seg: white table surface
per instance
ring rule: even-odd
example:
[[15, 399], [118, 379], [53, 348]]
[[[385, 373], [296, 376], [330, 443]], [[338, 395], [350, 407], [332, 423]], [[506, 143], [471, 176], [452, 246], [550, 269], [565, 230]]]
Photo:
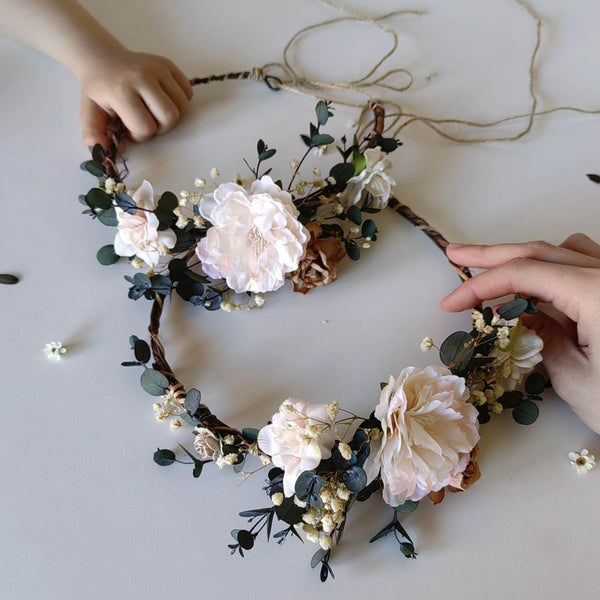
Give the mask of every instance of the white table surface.
[[[59, 65], [13, 40], [0, 38], [0, 171], [2, 218], [0, 271], [19, 274], [21, 283], [0, 288], [1, 359], [0, 508], [0, 597], [4, 600], [324, 597], [411, 599], [597, 598], [600, 470], [579, 477], [569, 466], [567, 453], [585, 447], [600, 456], [600, 441], [552, 392], [546, 395], [537, 424], [519, 427], [507, 413], [481, 428], [481, 480], [464, 494], [450, 495], [440, 506], [423, 505], [404, 520], [420, 554], [415, 562], [404, 559], [391, 539], [369, 545], [366, 540], [389, 520], [391, 510], [375, 497], [352, 511], [343, 544], [331, 560], [337, 578], [322, 585], [308, 563], [316, 547], [290, 540], [283, 548], [263, 540], [243, 559], [229, 556], [230, 530], [243, 524], [239, 511], [268, 505], [260, 473], [241, 485], [235, 475], [209, 464], [198, 481], [184, 465], [160, 468], [151, 461], [154, 450], [190, 441], [190, 431], [173, 432], [153, 418], [152, 399], [138, 385], [139, 372], [118, 365], [129, 358], [128, 335], [144, 335], [151, 303], [127, 300], [126, 263], [104, 268], [95, 261], [96, 249], [111, 242], [114, 231], [84, 218], [76, 198], [95, 182], [77, 167], [88, 156], [80, 140], [77, 82]], [[265, 309], [251, 313], [209, 313], [175, 300], [164, 318], [164, 339], [172, 365], [185, 385], [199, 387], [207, 404], [226, 421], [237, 426], [261, 426], [288, 395], [316, 403], [333, 401], [366, 415], [378, 401], [378, 383], [408, 365], [437, 362], [435, 354], [421, 355], [418, 343], [427, 334], [438, 340], [468, 324], [468, 315], [445, 315], [436, 304], [458, 282], [439, 252], [421, 233], [392, 213], [379, 219], [381, 238], [358, 264], [344, 264], [337, 283], [303, 297], [286, 289], [268, 298]], [[519, 142], [464, 145], [444, 140], [420, 124], [405, 129], [395, 160], [396, 195], [453, 241], [492, 242], [543, 239], [556, 243], [578, 230], [600, 240], [600, 187], [588, 181], [585, 173], [600, 172], [600, 117], [563, 112], [536, 120], [532, 132]], [[389, 66], [410, 68], [415, 78], [414, 88], [398, 97], [405, 108], [431, 116], [489, 120], [528, 110], [527, 65], [534, 38], [532, 21], [510, 0], [436, 2], [378, 1], [353, 5], [374, 15], [402, 7], [428, 10], [428, 15], [391, 20], [400, 37], [399, 52]], [[167, 55], [191, 76], [238, 70], [279, 60], [286, 41], [301, 27], [337, 16], [335, 10], [315, 0], [201, 2], [197, 0], [86, 0], [85, 5], [130, 48]], [[130, 187], [148, 178], [158, 191], [189, 189], [215, 165], [225, 176], [243, 172], [242, 157], [253, 157], [258, 136], [279, 150], [274, 166], [287, 177], [289, 161], [303, 151], [298, 136], [313, 116], [314, 99], [270, 91], [257, 83], [235, 82], [197, 88], [191, 111], [171, 134], [129, 149]], [[531, 0], [545, 21], [538, 73], [541, 108], [570, 104], [600, 109], [600, 80], [597, 75], [599, 3], [592, 1]], [[362, 76], [389, 42], [364, 24], [349, 23], [304, 39], [295, 55], [315, 79]], [[61, 363], [48, 362], [41, 349], [50, 339], [64, 342], [71, 350]], [[339, 108], [329, 130], [339, 137], [356, 111]], [[499, 131], [517, 131], [520, 122]]]

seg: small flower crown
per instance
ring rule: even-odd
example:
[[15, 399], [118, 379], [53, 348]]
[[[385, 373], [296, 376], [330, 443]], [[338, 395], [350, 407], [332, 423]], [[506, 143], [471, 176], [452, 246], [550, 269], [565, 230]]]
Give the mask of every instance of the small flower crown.
[[[139, 272], [124, 278], [130, 283], [129, 298], [151, 300], [150, 343], [131, 335], [130, 343], [135, 359], [122, 365], [142, 367], [141, 386], [158, 401], [153, 405], [157, 420], [170, 420], [172, 429], [188, 424], [193, 435], [192, 449], [181, 448], [190, 460], [181, 461], [173, 450], [157, 449], [153, 460], [163, 467], [180, 461], [193, 465], [193, 477], [199, 477], [207, 461], [243, 474], [247, 460], [257, 460], [268, 469], [265, 490], [271, 501], [268, 507], [241, 512], [250, 525], [232, 531], [231, 551], [244, 556], [262, 531], [282, 544], [288, 537], [304, 538], [319, 545], [310, 565], [319, 568], [322, 582], [334, 573], [330, 565], [333, 546], [340, 544], [351, 508], [379, 492], [394, 514], [390, 522], [370, 539], [371, 543], [392, 533], [405, 557], [416, 558], [414, 543], [400, 521], [401, 515], [414, 511], [423, 498], [440, 503], [446, 491], [461, 492], [480, 477], [476, 457], [480, 426], [494, 414], [510, 408], [517, 423], [530, 424], [537, 418], [539, 396], [548, 383], [536, 372], [525, 378], [541, 360], [542, 340], [518, 321], [523, 312], [537, 312], [532, 300], [517, 296], [494, 312], [489, 308], [474, 309], [472, 328], [450, 334], [438, 348], [442, 365], [423, 368], [407, 367], [381, 385], [379, 401], [368, 417], [354, 415], [334, 403], [317, 406], [292, 397], [283, 401], [269, 423], [261, 428], [238, 429], [223, 423], [202, 401], [199, 389], [185, 389], [168, 363], [158, 332], [165, 299], [175, 294], [195, 306], [229, 311], [262, 307], [265, 293], [278, 289], [290, 280], [294, 290], [303, 294], [336, 280], [338, 263], [347, 257], [354, 261], [377, 240], [378, 230], [373, 217], [387, 206], [420, 228], [443, 250], [448, 245], [443, 236], [392, 195], [391, 156], [401, 143], [383, 136], [385, 116], [382, 106], [373, 104], [373, 131], [362, 139], [342, 137], [339, 142], [322, 130], [334, 113], [330, 102], [318, 101], [315, 122], [301, 138], [306, 148], [302, 160], [292, 162], [292, 176], [286, 187], [263, 166], [277, 151], [258, 140], [256, 167], [249, 166], [253, 178], [208, 187], [206, 179], [196, 179], [194, 192], [163, 193], [158, 199], [148, 181], [129, 194], [123, 182], [128, 170], [118, 151], [118, 134], [108, 150], [94, 146], [91, 159], [80, 166], [98, 178], [98, 185], [80, 198], [89, 216], [107, 226], [116, 227], [114, 242], [98, 250], [97, 260], [107, 266], [126, 256]], [[316, 167], [308, 179], [300, 176], [305, 157], [334, 145], [341, 158], [325, 175]], [[463, 280], [471, 276], [467, 269], [452, 265]], [[429, 337], [420, 344], [423, 352], [435, 346]], [[276, 521], [283, 527], [272, 533]]]

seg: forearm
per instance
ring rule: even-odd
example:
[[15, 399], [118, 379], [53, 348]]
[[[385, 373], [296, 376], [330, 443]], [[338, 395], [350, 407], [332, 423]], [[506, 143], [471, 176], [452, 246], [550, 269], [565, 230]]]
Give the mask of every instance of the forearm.
[[96, 56], [113, 52], [117, 53], [123, 50], [123, 46], [109, 33], [75, 0], [0, 0], [0, 31], [22, 41], [53, 58], [65, 66], [79, 79]]

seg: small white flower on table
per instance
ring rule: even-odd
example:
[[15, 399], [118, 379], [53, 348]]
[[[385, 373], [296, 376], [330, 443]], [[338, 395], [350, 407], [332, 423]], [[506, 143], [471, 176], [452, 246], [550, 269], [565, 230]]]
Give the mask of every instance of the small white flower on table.
[[47, 357], [50, 359], [60, 360], [61, 356], [67, 353], [67, 348], [63, 346], [61, 342], [50, 342], [45, 345], [43, 350]]
[[572, 469], [579, 473], [583, 474], [595, 467], [595, 456], [589, 453], [588, 449], [582, 449], [580, 453], [574, 452], [570, 452], [568, 455]]

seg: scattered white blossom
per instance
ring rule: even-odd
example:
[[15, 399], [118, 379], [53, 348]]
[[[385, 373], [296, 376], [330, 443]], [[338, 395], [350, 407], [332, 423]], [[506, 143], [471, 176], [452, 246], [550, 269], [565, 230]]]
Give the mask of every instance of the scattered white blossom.
[[582, 449], [579, 453], [575, 452], [570, 452], [568, 456], [571, 466], [577, 473], [583, 474], [595, 467], [595, 456], [589, 453], [588, 449]]
[[215, 179], [219, 177], [220, 173], [218, 169], [214, 167], [210, 170], [210, 177], [213, 179]]
[[59, 360], [63, 355], [67, 353], [67, 348], [60, 342], [49, 342], [44, 347], [43, 351], [49, 359]]
[[196, 178], [195, 181], [195, 186], [199, 188], [205, 187], [206, 185], [206, 180], [202, 178]]
[[183, 423], [177, 418], [173, 418], [175, 419], [171, 419], [170, 424], [170, 429], [173, 430], [177, 430], [182, 427]]

